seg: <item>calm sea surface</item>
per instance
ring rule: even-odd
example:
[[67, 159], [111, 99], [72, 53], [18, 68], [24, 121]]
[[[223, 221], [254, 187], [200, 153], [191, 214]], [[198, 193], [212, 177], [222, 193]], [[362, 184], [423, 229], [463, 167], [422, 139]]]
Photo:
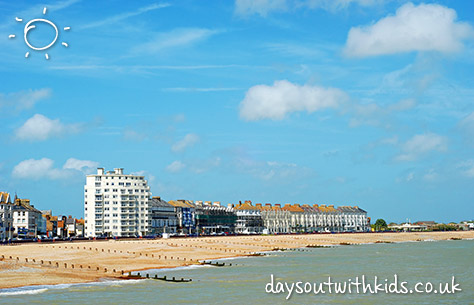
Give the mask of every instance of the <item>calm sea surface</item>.
[[[90, 284], [26, 287], [19, 289], [8, 289], [0, 290], [0, 304], [245, 304], [417, 304], [474, 304], [474, 241], [470, 240], [457, 241], [427, 242], [390, 244], [378, 244], [311, 249], [306, 251], [290, 251], [274, 253], [263, 257], [240, 258], [224, 261], [234, 264], [230, 267], [214, 267], [210, 266], [159, 271], [159, 276], [193, 278], [191, 283], [173, 283], [150, 280], [102, 282]], [[417, 282], [432, 282], [437, 289], [440, 282], [451, 283], [453, 275], [462, 292], [441, 295], [433, 293], [393, 294], [380, 293], [374, 294], [334, 294], [298, 294], [294, 292], [290, 299], [286, 300], [287, 292], [275, 294], [265, 292], [266, 284], [270, 282], [270, 275], [274, 274], [274, 288], [277, 282], [300, 282], [320, 283], [328, 280], [329, 275], [333, 281], [341, 282], [365, 275], [368, 282], [374, 282], [374, 276], [378, 276], [381, 283], [387, 278], [389, 283], [394, 282], [394, 275], [398, 274], [399, 282], [406, 281], [408, 288], [413, 288]], [[157, 271], [148, 271], [154, 275]]]

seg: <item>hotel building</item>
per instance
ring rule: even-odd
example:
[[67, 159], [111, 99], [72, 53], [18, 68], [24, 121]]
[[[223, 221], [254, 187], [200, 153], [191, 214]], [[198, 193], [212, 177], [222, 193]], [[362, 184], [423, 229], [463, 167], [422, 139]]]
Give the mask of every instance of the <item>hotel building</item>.
[[147, 181], [143, 176], [139, 176], [123, 173], [123, 168], [117, 168], [112, 171], [105, 172], [103, 168], [97, 168], [97, 174], [86, 176], [86, 184], [84, 188], [84, 203], [85, 237], [111, 236], [141, 236], [146, 235], [149, 230], [149, 220], [148, 201], [151, 197], [151, 193]]

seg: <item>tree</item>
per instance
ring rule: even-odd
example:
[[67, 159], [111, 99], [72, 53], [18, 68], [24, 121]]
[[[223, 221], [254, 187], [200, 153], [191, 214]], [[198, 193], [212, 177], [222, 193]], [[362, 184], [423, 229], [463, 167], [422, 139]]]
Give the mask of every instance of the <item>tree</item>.
[[386, 229], [387, 228], [387, 224], [385, 220], [383, 219], [377, 219], [375, 223], [375, 228], [377, 231], [382, 229]]

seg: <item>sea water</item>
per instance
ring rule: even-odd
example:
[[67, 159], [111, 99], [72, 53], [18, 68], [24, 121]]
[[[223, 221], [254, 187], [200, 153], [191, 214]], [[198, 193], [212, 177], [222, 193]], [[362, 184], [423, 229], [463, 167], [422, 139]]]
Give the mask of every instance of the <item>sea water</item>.
[[[265, 256], [241, 258], [224, 261], [232, 266], [217, 267], [213, 266], [196, 266], [187, 268], [141, 271], [142, 275], [147, 273], [152, 277], [156, 274], [161, 277], [191, 278], [193, 282], [179, 283], [149, 280], [105, 281], [85, 284], [39, 286], [0, 290], [0, 304], [176, 304], [369, 304], [474, 304], [474, 241], [470, 240], [456, 241], [422, 242], [341, 246], [331, 248], [316, 248], [292, 251], [272, 252]], [[383, 283], [386, 278], [388, 283], [393, 282], [395, 274], [400, 282], [405, 281], [410, 289], [418, 282], [424, 283], [431, 282], [436, 287], [440, 282], [451, 283], [454, 276], [458, 291], [443, 295], [432, 292], [399, 294], [379, 292], [375, 293], [334, 293], [318, 294], [293, 292], [289, 297], [288, 290], [278, 293], [272, 293], [270, 283], [273, 274], [273, 287], [278, 283], [286, 283], [290, 288], [292, 283], [318, 283], [327, 281], [329, 276], [333, 282], [343, 282], [364, 276], [368, 282], [374, 281], [374, 275]]]

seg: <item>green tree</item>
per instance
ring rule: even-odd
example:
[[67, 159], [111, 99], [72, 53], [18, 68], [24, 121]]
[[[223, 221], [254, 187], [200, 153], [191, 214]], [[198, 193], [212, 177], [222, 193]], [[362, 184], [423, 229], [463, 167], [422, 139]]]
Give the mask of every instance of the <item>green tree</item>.
[[375, 223], [375, 230], [379, 231], [380, 230], [385, 230], [387, 228], [387, 224], [385, 220], [383, 219], [377, 219]]

